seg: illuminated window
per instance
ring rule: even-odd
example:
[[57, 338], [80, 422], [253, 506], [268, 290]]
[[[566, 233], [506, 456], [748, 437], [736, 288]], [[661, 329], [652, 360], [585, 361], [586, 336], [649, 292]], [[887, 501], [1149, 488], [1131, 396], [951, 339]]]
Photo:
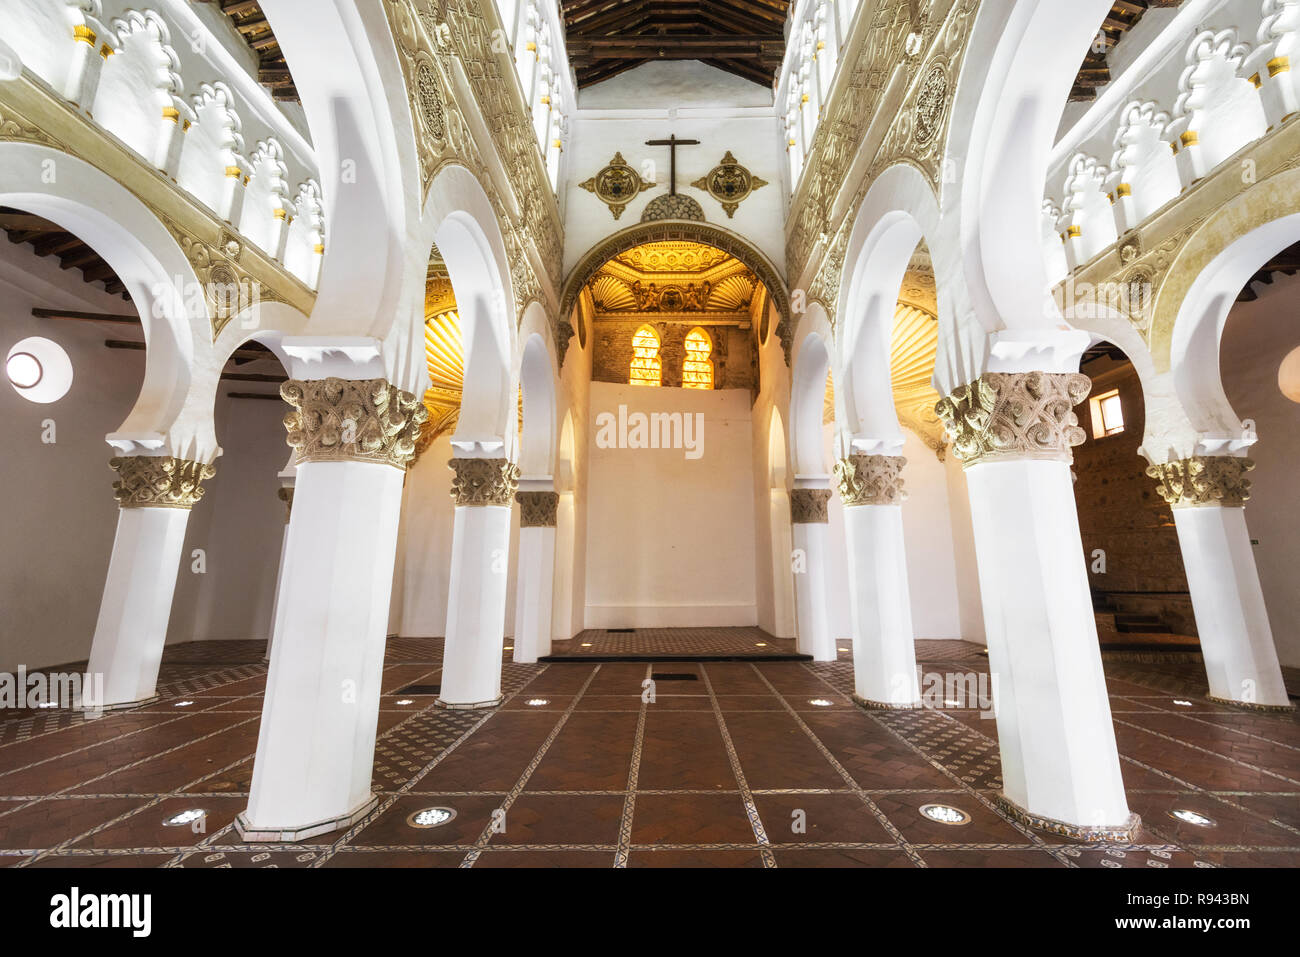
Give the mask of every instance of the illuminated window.
[[694, 389], [711, 390], [713, 386], [713, 364], [709, 358], [712, 348], [711, 340], [702, 329], [696, 328], [687, 335], [684, 342], [685, 356], [683, 363], [683, 387]]
[[1100, 438], [1121, 433], [1125, 429], [1121, 398], [1118, 390], [1112, 390], [1090, 399], [1090, 407], [1094, 438]]
[[656, 387], [661, 385], [662, 379], [661, 361], [659, 357], [659, 337], [649, 325], [639, 328], [633, 338], [633, 356], [631, 363], [629, 383], [635, 385]]

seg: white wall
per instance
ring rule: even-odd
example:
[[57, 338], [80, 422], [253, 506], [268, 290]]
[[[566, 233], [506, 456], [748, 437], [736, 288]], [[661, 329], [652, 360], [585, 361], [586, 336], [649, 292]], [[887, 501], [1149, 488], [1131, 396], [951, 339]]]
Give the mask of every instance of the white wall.
[[[755, 549], [752, 428], [748, 390], [707, 391], [645, 388], [595, 381], [591, 386], [588, 450], [587, 626], [592, 628], [756, 625]], [[617, 415], [621, 403], [631, 412], [704, 413], [703, 457], [689, 460], [682, 449], [601, 449], [594, 440], [597, 416], [606, 411]]]
[[1300, 510], [1296, 508], [1297, 470], [1300, 466], [1300, 406], [1284, 397], [1278, 387], [1278, 367], [1288, 352], [1300, 346], [1300, 277], [1278, 277], [1273, 285], [1255, 285], [1259, 300], [1233, 306], [1222, 339], [1220, 362], [1226, 395], [1239, 418], [1253, 419], [1260, 440], [1248, 452], [1258, 465], [1248, 476], [1252, 483], [1250, 499], [1246, 507], [1246, 520], [1253, 540], [1258, 541], [1254, 553], [1281, 664], [1300, 668], [1300, 590], [1296, 586], [1296, 570], [1300, 565]]
[[[677, 191], [698, 200], [709, 223], [736, 232], [758, 247], [780, 269], [784, 268], [784, 205], [781, 171], [786, 157], [770, 91], [697, 61], [645, 64], [584, 91], [572, 120], [573, 132], [565, 175], [565, 270], [570, 270], [579, 258], [606, 236], [638, 223], [648, 201], [669, 192], [669, 148], [644, 146], [646, 140], [676, 137], [701, 140], [700, 145], [678, 147]], [[594, 194], [577, 186], [606, 166], [617, 151], [638, 171], [646, 160], [655, 162], [657, 186], [634, 197], [617, 221]], [[732, 219], [707, 192], [690, 186], [717, 165], [729, 149], [748, 170], [769, 182], [743, 201]]]

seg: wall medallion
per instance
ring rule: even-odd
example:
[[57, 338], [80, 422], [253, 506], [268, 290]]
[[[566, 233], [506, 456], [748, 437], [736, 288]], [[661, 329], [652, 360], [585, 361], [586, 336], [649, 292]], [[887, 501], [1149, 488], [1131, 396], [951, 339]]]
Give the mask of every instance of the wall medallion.
[[614, 219], [619, 219], [627, 204], [641, 192], [653, 187], [654, 183], [644, 181], [636, 170], [626, 163], [621, 153], [615, 153], [609, 164], [598, 172], [595, 176], [579, 184], [583, 188], [591, 192], [609, 207]]
[[740, 203], [754, 191], [768, 184], [768, 181], [754, 175], [746, 168], [738, 163], [731, 152], [727, 151], [719, 165], [715, 166], [706, 176], [692, 183], [693, 187], [707, 191], [714, 198], [720, 202], [729, 219], [732, 218]]
[[937, 63], [932, 65], [921, 82], [915, 108], [915, 139], [918, 144], [924, 145], [934, 138], [940, 127], [946, 105], [948, 90], [948, 76], [942, 64]]

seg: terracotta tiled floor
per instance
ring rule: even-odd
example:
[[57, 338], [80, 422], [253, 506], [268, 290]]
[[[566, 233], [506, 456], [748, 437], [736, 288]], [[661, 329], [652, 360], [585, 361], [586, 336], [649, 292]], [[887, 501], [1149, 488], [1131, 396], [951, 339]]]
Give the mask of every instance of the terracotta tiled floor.
[[[0, 866], [361, 867], [669, 866], [1084, 867], [1300, 866], [1300, 719], [1239, 711], [1204, 700], [1204, 679], [1182, 659], [1107, 658], [1108, 685], [1130, 804], [1145, 824], [1135, 845], [1081, 845], [1019, 827], [993, 804], [1001, 784], [995, 722], [971, 707], [868, 714], [851, 704], [852, 665], [845, 641], [837, 662], [733, 661], [503, 663], [504, 704], [491, 712], [451, 712], [435, 709], [429, 697], [398, 694], [408, 685], [438, 683], [441, 642], [436, 639], [392, 639], [388, 646], [373, 783], [380, 805], [358, 826], [295, 846], [241, 844], [230, 824], [246, 803], [266, 672], [258, 642], [203, 642], [168, 650], [158, 702], [88, 722], [66, 711], [14, 712], [0, 720]], [[972, 644], [921, 641], [917, 649], [924, 674], [987, 673], [987, 660]], [[419, 830], [406, 825], [412, 812], [434, 805], [455, 808], [457, 817], [438, 828]], [[966, 826], [936, 824], [919, 814], [921, 804], [950, 803], [971, 815]], [[195, 806], [207, 811], [205, 830], [162, 826], [165, 817]], [[1168, 814], [1179, 807], [1213, 818], [1211, 829], [1182, 824]], [[656, 680], [654, 702], [642, 699], [645, 678], [666, 673], [680, 677]], [[654, 638], [673, 645], [681, 634]]]

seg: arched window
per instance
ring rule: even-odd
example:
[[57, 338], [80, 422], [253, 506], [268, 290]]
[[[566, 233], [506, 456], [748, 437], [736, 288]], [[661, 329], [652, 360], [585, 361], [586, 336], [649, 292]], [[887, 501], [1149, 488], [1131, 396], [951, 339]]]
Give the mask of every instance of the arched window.
[[630, 384], [656, 387], [662, 384], [662, 370], [659, 355], [660, 338], [648, 324], [637, 330], [633, 338], [633, 356], [630, 369]]
[[713, 364], [709, 357], [712, 350], [712, 342], [703, 329], [697, 327], [687, 334], [684, 342], [685, 354], [682, 379], [684, 388], [710, 390], [714, 388]]

